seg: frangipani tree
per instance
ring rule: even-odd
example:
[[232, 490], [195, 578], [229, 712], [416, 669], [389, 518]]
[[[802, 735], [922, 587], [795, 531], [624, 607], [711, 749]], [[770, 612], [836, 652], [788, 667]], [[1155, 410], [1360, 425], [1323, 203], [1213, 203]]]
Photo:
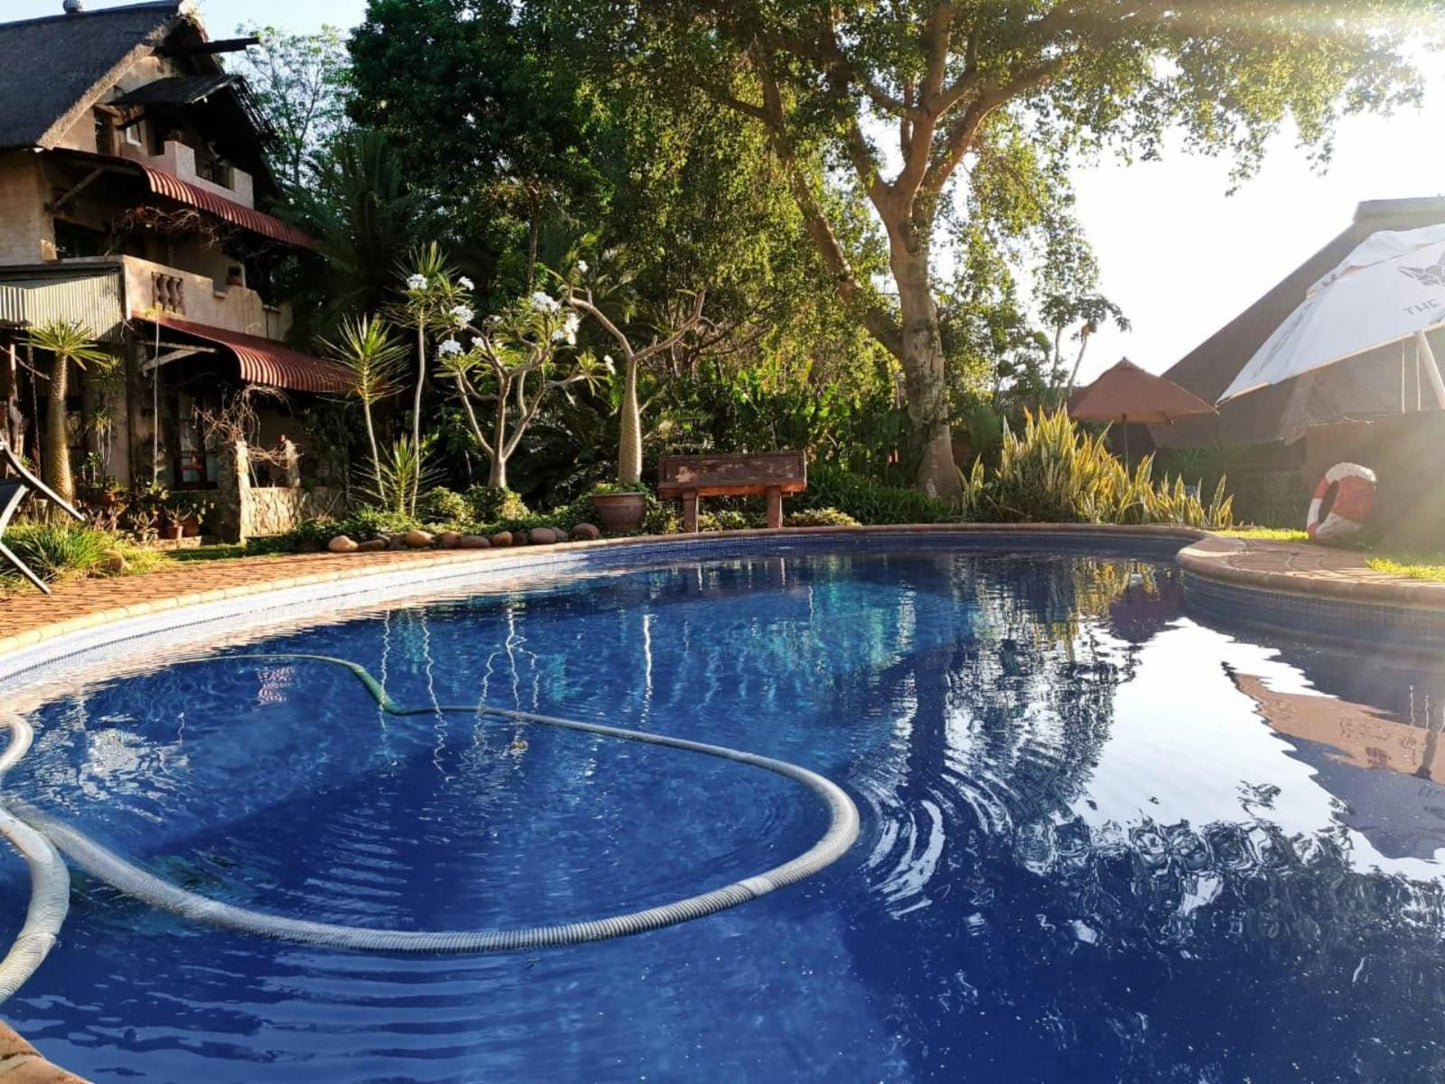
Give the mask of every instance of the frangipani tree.
[[[622, 356], [622, 377], [621, 428], [618, 481], [623, 484], [634, 485], [640, 481], [643, 451], [642, 415], [644, 407], [639, 394], [639, 374], [648, 367], [672, 357], [678, 349], [697, 339], [707, 326], [703, 315], [705, 291], [684, 294], [679, 311], [675, 312], [668, 328], [654, 331], [650, 342], [638, 348], [624, 329], [626, 318], [614, 319], [605, 313], [595, 298], [591, 286], [565, 284], [565, 303], [573, 309], [594, 319], [611, 339]], [[581, 276], [590, 270], [585, 261], [579, 261], [576, 268]], [[613, 363], [611, 357], [606, 355], [603, 364]]]
[[605, 369], [591, 353], [576, 351], [580, 317], [545, 291], [538, 291], [495, 316], [475, 324], [473, 310], [460, 302], [450, 312], [454, 333], [438, 345], [438, 378], [452, 382], [463, 409], [473, 438], [490, 462], [488, 485], [493, 488], [507, 487], [507, 465], [547, 398], [576, 384], [594, 382], [602, 378]]
[[412, 417], [411, 454], [416, 460], [415, 482], [406, 501], [406, 510], [415, 513], [426, 446], [422, 438], [422, 403], [428, 365], [428, 335], [446, 335], [459, 325], [471, 320], [470, 292], [475, 286], [467, 277], [455, 275], [439, 245], [434, 242], [415, 251], [403, 271], [406, 275], [404, 297], [397, 312], [415, 331], [417, 370]]

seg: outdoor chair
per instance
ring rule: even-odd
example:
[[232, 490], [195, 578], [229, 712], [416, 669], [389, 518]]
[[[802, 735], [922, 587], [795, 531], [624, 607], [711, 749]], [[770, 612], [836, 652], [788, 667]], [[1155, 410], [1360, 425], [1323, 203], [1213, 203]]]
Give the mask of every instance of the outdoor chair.
[[83, 515], [26, 469], [4, 439], [0, 437], [0, 460], [14, 477], [0, 479], [0, 556], [43, 593], [50, 594], [50, 588], [3, 543], [4, 535], [11, 519], [27, 495], [32, 492], [52, 502], [76, 520], [84, 520]]

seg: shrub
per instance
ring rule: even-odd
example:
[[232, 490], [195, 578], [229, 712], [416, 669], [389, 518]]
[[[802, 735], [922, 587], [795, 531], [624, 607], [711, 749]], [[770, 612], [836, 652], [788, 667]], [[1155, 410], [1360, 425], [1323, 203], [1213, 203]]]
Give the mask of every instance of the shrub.
[[832, 464], [820, 463], [810, 467], [807, 491], [790, 500], [790, 507], [796, 512], [827, 508], [841, 512], [864, 524], [899, 524], [943, 522], [953, 518], [947, 505], [916, 490], [886, 485], [846, 471]]
[[473, 516], [473, 507], [467, 496], [442, 487], [435, 487], [424, 493], [420, 498], [417, 505], [417, 518], [428, 523], [448, 524], [465, 522]]
[[965, 481], [965, 511], [972, 518], [1003, 522], [1083, 522], [1125, 524], [1159, 523], [1222, 528], [1232, 525], [1232, 499], [1226, 495], [1226, 479], [1220, 478], [1209, 507], [1187, 490], [1182, 478], [1153, 482], [1153, 457], [1145, 457], [1132, 473], [1106, 448], [1104, 435], [1093, 436], [1080, 428], [1061, 410], [1054, 414], [1027, 415], [1023, 435], [1005, 431], [997, 468], [987, 476], [980, 460]]
[[793, 513], [786, 518], [785, 525], [789, 527], [839, 527], [859, 525], [857, 520], [852, 516], [835, 508], [828, 507], [805, 510]]
[[12, 527], [5, 535], [5, 542], [18, 558], [44, 580], [53, 581], [73, 576], [89, 575], [100, 567], [117, 544], [115, 537], [96, 528], [68, 524], [60, 526], [29, 524]]
[[475, 485], [466, 490], [465, 500], [470, 510], [470, 515], [474, 522], [486, 524], [512, 519], [522, 519], [532, 514], [520, 496], [511, 490]]
[[744, 530], [758, 526], [743, 512], [727, 509], [722, 509], [715, 511], [703, 511], [698, 514], [698, 528], [700, 532]]
[[[115, 534], [94, 527], [78, 525], [21, 524], [8, 529], [5, 542], [23, 562], [45, 581], [50, 582], [82, 577], [113, 575], [119, 572], [140, 573], [152, 571], [169, 563], [169, 558], [159, 551], [144, 549]], [[0, 575], [0, 588], [16, 587], [21, 583], [20, 575], [7, 567]], [[110, 567], [116, 554], [123, 560], [116, 569]]]

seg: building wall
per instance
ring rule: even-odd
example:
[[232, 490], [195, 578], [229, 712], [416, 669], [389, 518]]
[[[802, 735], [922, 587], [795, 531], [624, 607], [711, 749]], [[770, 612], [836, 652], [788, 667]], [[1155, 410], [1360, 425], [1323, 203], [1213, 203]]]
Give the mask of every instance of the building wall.
[[49, 215], [45, 210], [46, 197], [40, 157], [26, 151], [0, 155], [0, 264], [29, 264], [55, 259], [54, 235]]

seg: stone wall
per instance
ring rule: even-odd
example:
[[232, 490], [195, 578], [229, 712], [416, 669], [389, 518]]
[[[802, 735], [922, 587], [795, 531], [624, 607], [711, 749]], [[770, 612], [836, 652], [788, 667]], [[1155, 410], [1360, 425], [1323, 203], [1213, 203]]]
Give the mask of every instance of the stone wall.
[[340, 515], [344, 506], [344, 494], [328, 487], [305, 488], [277, 487], [264, 488], [254, 487], [249, 490], [248, 498], [243, 507], [242, 531], [245, 538], [264, 537], [283, 533], [294, 528], [307, 518]]
[[209, 518], [208, 533], [221, 541], [239, 544], [255, 537], [265, 537], [290, 531], [305, 519], [345, 514], [346, 494], [340, 489], [324, 486], [303, 486], [300, 480], [299, 459], [295, 446], [288, 441], [289, 461], [282, 465], [282, 475], [287, 484], [275, 486], [252, 485], [249, 448], [241, 442], [222, 448], [219, 457], [217, 505]]

